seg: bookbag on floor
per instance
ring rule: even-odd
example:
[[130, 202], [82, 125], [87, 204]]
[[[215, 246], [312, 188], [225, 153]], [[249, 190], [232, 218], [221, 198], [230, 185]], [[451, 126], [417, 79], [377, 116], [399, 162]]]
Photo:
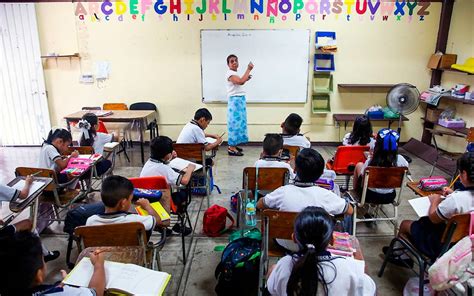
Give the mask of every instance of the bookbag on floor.
[[216, 268], [215, 273], [215, 277], [219, 280], [215, 288], [216, 295], [257, 295], [258, 287], [259, 269], [259, 265], [261, 254], [261, 240], [243, 237], [229, 243], [224, 250], [220, 262]]
[[[217, 205], [213, 205], [205, 211], [203, 219], [203, 231], [207, 236], [211, 237], [215, 237], [219, 236], [234, 225], [235, 221], [233, 217], [228, 213], [227, 209]], [[228, 217], [230, 219], [232, 224], [226, 229], [226, 222]]]

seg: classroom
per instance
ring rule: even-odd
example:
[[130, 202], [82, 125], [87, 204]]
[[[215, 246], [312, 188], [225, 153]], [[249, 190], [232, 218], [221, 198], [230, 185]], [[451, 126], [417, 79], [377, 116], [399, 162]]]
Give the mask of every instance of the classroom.
[[41, 1], [0, 1], [0, 264], [11, 268], [0, 268], [0, 295], [473, 295], [472, 235], [474, 219], [474, 0], [127, 0]]

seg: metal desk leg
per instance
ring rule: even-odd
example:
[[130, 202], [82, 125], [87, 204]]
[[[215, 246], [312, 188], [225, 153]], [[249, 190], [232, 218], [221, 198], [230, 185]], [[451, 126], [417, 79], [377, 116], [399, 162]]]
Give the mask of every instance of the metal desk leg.
[[38, 210], [39, 204], [39, 198], [38, 196], [30, 207], [30, 215], [32, 222], [32, 228], [33, 230], [36, 229], [37, 223]]
[[144, 164], [144, 149], [143, 144], [144, 146], [143, 140], [144, 142], [144, 137], [143, 128], [144, 124], [143, 120], [138, 120], [139, 130], [140, 135], [140, 140], [141, 156], [142, 164]]

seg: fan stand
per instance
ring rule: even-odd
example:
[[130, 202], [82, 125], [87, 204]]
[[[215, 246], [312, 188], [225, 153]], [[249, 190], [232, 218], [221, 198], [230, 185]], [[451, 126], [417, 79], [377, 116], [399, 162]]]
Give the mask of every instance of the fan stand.
[[[401, 131], [402, 117], [402, 113], [400, 111], [401, 108], [399, 108], [398, 112], [399, 116], [397, 132], [399, 135], [399, 142], [401, 138]], [[412, 161], [411, 157], [405, 154], [402, 154], [400, 153], [401, 156], [405, 158], [408, 163], [410, 164]], [[406, 99], [402, 97], [402, 98], [399, 99], [401, 104], [402, 103], [406, 100]]]

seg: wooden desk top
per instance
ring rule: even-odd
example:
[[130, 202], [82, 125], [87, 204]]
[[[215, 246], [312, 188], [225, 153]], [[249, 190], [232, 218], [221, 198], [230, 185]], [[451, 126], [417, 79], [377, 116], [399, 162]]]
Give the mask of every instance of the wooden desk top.
[[79, 254], [76, 264], [84, 257], [89, 257], [89, 254], [97, 249], [101, 250], [101, 253], [104, 253], [104, 259], [109, 261], [134, 264], [144, 266], [145, 250], [140, 246], [116, 246], [112, 247], [89, 247], [85, 249]]
[[[355, 121], [356, 118], [363, 115], [364, 114], [333, 114], [333, 119], [336, 121]], [[388, 122], [386, 121], [394, 122], [400, 120], [397, 118], [384, 118], [382, 119], [370, 119], [370, 121], [383, 121]], [[402, 121], [408, 121], [410, 120], [406, 117], [402, 115]]]
[[415, 181], [417, 182], [407, 182], [407, 187], [411, 189], [414, 193], [422, 197], [431, 195], [432, 194], [441, 194], [443, 193], [442, 190], [434, 191], [424, 191], [419, 188], [418, 187], [419, 181]]
[[[100, 116], [99, 119], [104, 122], [119, 122], [137, 120], [142, 120], [156, 113], [152, 110], [111, 110], [113, 114], [106, 116]], [[91, 111], [85, 110], [79, 111], [68, 115], [64, 117], [67, 120], [78, 120], [82, 119], [82, 116]]]

